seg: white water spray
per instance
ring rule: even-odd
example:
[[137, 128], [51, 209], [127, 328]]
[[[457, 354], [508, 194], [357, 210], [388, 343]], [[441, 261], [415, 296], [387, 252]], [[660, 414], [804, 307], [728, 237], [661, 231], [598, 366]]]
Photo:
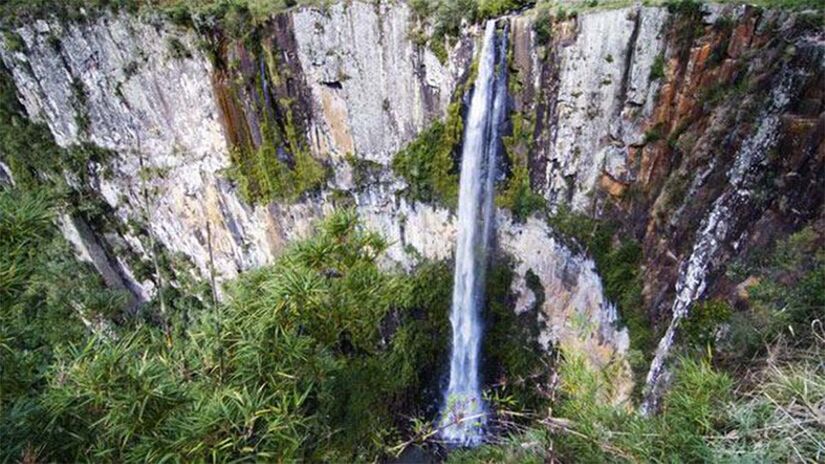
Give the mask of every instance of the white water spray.
[[458, 230], [452, 308], [450, 317], [453, 335], [449, 385], [445, 395], [441, 418], [442, 438], [446, 441], [457, 445], [472, 446], [482, 441], [487, 411], [482, 398], [479, 377], [479, 361], [482, 332], [480, 311], [484, 300], [484, 281], [488, 246], [493, 226], [493, 197], [496, 172], [496, 159], [501, 143], [499, 130], [504, 118], [507, 104], [506, 33], [498, 38], [496, 32], [496, 22], [492, 19], [486, 23], [483, 45], [479, 59], [478, 73], [466, 123], [462, 156], [458, 212]]

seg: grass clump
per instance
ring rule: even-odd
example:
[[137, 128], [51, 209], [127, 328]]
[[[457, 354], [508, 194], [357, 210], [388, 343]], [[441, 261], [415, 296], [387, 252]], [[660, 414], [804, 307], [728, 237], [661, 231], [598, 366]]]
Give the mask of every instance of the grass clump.
[[665, 60], [663, 54], [659, 54], [655, 58], [650, 70], [649, 76], [649, 80], [651, 81], [663, 79], [665, 76]]
[[456, 208], [458, 197], [458, 169], [456, 161], [456, 151], [463, 135], [463, 125], [460, 102], [455, 102], [448, 107], [447, 115], [444, 122], [436, 121], [420, 133], [418, 137], [395, 156], [392, 162], [392, 168], [395, 174], [403, 178], [407, 183], [405, 194], [410, 200], [443, 205], [452, 208]]

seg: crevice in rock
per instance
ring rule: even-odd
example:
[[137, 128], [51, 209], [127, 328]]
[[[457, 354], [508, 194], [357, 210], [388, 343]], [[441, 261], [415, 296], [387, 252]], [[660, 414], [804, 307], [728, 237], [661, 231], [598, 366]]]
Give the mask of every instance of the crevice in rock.
[[341, 82], [339, 81], [320, 81], [319, 83], [324, 86], [331, 89], [336, 90], [342, 90], [343, 86]]
[[630, 36], [625, 54], [624, 68], [622, 72], [621, 84], [617, 96], [618, 101], [616, 118], [621, 112], [624, 105], [631, 102], [627, 102], [627, 96], [634, 55], [639, 35], [641, 23], [641, 11], [637, 8], [633, 14], [633, 29]]

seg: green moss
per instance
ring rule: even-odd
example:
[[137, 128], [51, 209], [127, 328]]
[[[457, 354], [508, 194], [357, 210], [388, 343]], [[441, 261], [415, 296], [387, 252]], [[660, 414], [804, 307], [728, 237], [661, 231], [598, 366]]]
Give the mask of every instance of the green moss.
[[277, 148], [269, 143], [257, 149], [251, 150], [234, 149], [231, 153], [233, 166], [228, 172], [229, 176], [238, 183], [241, 193], [248, 202], [255, 203], [273, 201], [295, 201], [307, 192], [318, 189], [323, 186], [328, 174], [323, 165], [306, 152], [302, 150], [293, 153], [293, 167], [278, 159]]
[[520, 114], [515, 113], [511, 114], [512, 129], [512, 135], [503, 138], [504, 145], [510, 164], [510, 172], [503, 189], [497, 193], [496, 204], [500, 207], [510, 209], [516, 221], [523, 221], [531, 214], [544, 208], [545, 204], [544, 199], [533, 191], [530, 180], [528, 154], [533, 146], [532, 131], [532, 123], [528, 123]]
[[[246, 47], [254, 61], [263, 60], [266, 66], [264, 71], [244, 74], [242, 70], [229, 64], [227, 69], [221, 69], [233, 78], [228, 88], [223, 89], [227, 99], [241, 111], [250, 111], [238, 101], [250, 92], [257, 92], [256, 98], [249, 99], [258, 105], [252, 108], [259, 121], [259, 126], [248, 130], [259, 130], [260, 145], [244, 136], [230, 151], [232, 165], [227, 171], [228, 176], [237, 183], [244, 198], [250, 203], [267, 203], [271, 201], [295, 201], [305, 194], [323, 187], [329, 174], [327, 167], [312, 156], [302, 127], [295, 117], [300, 109], [293, 90], [288, 87], [290, 68], [282, 63], [278, 51], [259, 41], [251, 41]], [[245, 128], [246, 121], [242, 121], [238, 124]]]
[[659, 54], [655, 58], [650, 70], [649, 77], [650, 81], [663, 79], [665, 76], [665, 60], [663, 54]]
[[443, 205], [455, 209], [458, 197], [458, 169], [455, 159], [455, 151], [463, 134], [463, 123], [461, 115], [461, 102], [456, 102], [449, 105], [445, 122], [437, 121], [421, 132], [418, 137], [395, 156], [392, 163], [392, 168], [395, 174], [403, 178], [408, 183], [404, 194], [412, 200]]

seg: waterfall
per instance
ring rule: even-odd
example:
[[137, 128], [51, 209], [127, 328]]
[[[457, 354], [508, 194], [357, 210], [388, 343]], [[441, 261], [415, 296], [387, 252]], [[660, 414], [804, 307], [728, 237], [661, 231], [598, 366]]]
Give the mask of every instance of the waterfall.
[[485, 272], [489, 242], [492, 233], [494, 185], [496, 174], [496, 159], [501, 145], [500, 128], [504, 120], [507, 105], [506, 32], [499, 37], [496, 33], [496, 20], [489, 20], [486, 25], [482, 48], [479, 58], [478, 72], [466, 122], [461, 165], [453, 297], [451, 310], [452, 342], [449, 385], [445, 393], [441, 416], [442, 438], [449, 443], [470, 446], [481, 442], [486, 421], [486, 409], [482, 398], [479, 377], [479, 360], [482, 334], [481, 309], [484, 298]]

